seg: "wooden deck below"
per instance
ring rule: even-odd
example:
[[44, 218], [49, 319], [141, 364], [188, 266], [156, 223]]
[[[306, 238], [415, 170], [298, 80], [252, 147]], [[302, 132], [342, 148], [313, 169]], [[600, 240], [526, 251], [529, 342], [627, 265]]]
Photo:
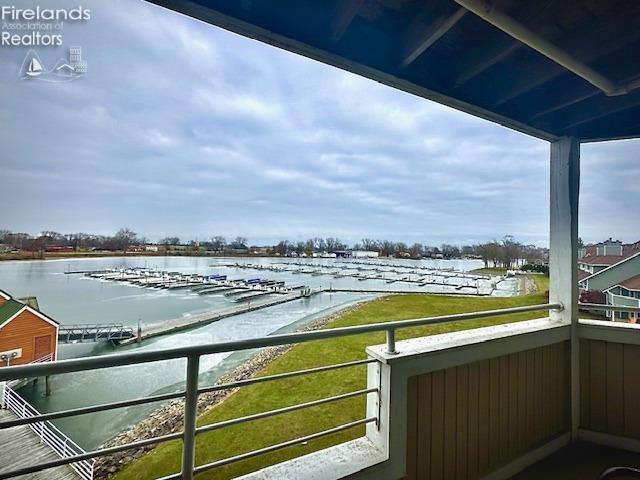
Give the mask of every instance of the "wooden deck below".
[[[52, 461], [59, 458], [47, 445], [41, 444], [36, 434], [26, 425], [12, 428], [0, 430], [0, 473], [5, 472], [32, 465], [39, 462]], [[79, 476], [69, 466], [62, 466], [27, 475], [16, 477], [22, 480], [80, 480]], [[12, 412], [0, 408], [0, 421], [15, 420], [15, 416]]]

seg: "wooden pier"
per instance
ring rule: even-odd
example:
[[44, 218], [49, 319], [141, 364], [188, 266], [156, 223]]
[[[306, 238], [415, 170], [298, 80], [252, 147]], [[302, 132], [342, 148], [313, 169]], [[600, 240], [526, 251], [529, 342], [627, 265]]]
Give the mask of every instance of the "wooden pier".
[[348, 293], [360, 293], [367, 294], [365, 293], [378, 294], [401, 294], [424, 295], [433, 295], [456, 296], [478, 297], [491, 296], [491, 293], [477, 293], [454, 291], [438, 292], [428, 291], [430, 292], [415, 290], [394, 290], [390, 289], [386, 290], [382, 289], [363, 289], [335, 288], [330, 287], [323, 291], [327, 293], [335, 293], [339, 292]]
[[[278, 296], [274, 298], [253, 301], [247, 299], [241, 304], [227, 309], [210, 311], [197, 314], [179, 317], [143, 327], [140, 336], [140, 341], [151, 338], [201, 326], [218, 321], [225, 318], [262, 309], [281, 304], [309, 297], [323, 291], [322, 289], [317, 289], [313, 290], [307, 289], [292, 293], [284, 294]], [[136, 337], [117, 342], [121, 345], [125, 345], [133, 343], [139, 340]]]
[[[49, 421], [45, 421], [27, 425], [23, 425], [0, 429], [0, 475], [25, 467], [85, 454], [84, 450]], [[26, 475], [19, 477], [34, 480], [93, 480], [94, 459], [88, 459]], [[41, 414], [9, 386], [6, 383], [2, 389], [0, 416], [0, 422], [7, 422], [15, 420], [39, 416]]]
[[[42, 443], [37, 435], [26, 425], [0, 430], [0, 473], [6, 472], [38, 463], [58, 460], [59, 458], [46, 444]], [[61, 466], [35, 473], [19, 477], [26, 480], [82, 480], [69, 466]], [[0, 408], [0, 421], [17, 420], [17, 416], [8, 410]]]

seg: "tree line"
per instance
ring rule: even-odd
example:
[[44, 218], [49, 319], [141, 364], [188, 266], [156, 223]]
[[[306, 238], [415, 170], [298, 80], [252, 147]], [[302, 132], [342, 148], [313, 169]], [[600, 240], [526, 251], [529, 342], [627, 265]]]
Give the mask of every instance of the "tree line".
[[[335, 237], [316, 237], [303, 241], [292, 241], [284, 239], [275, 244], [261, 247], [250, 246], [247, 237], [238, 236], [229, 240], [224, 236], [218, 235], [202, 241], [190, 240], [185, 242], [175, 235], [160, 239], [156, 244], [163, 246], [168, 250], [175, 246], [186, 245], [193, 251], [210, 251], [216, 253], [230, 252], [235, 253], [254, 253], [283, 256], [307, 256], [350, 249], [376, 252], [382, 257], [411, 258], [417, 259], [425, 257], [450, 258], [468, 257], [482, 259], [486, 266], [513, 268], [520, 260], [530, 264], [546, 263], [548, 256], [548, 250], [534, 245], [526, 245], [519, 242], [511, 236], [506, 236], [500, 240], [460, 246], [446, 243], [436, 246], [419, 243], [407, 244], [403, 242], [366, 238], [351, 245]], [[83, 233], [63, 234], [53, 231], [44, 231], [38, 236], [6, 230], [0, 230], [0, 243], [17, 250], [34, 251], [43, 251], [52, 246], [71, 248], [75, 250], [88, 250], [127, 251], [131, 246], [150, 244], [149, 240], [129, 228], [122, 228], [112, 235], [99, 235]]]

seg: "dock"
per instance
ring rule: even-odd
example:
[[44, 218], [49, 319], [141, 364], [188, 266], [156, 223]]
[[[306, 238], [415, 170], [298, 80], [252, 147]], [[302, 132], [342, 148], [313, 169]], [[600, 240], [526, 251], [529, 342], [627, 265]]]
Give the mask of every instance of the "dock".
[[[292, 293], [282, 294], [274, 298], [253, 301], [249, 299], [244, 300], [242, 303], [226, 309], [209, 311], [197, 314], [175, 318], [146, 326], [143, 326], [140, 336], [140, 341], [159, 336], [173, 333], [209, 324], [225, 318], [266, 308], [277, 305], [309, 297], [322, 292], [322, 289], [307, 289]], [[123, 345], [134, 343], [139, 340], [136, 338], [130, 338], [116, 343]]]
[[[4, 429], [0, 429], [0, 474], [39, 463], [54, 461], [71, 456], [86, 453], [79, 446], [49, 422], [40, 422], [30, 426], [24, 425]], [[70, 465], [65, 465], [22, 476], [19, 479], [38, 480], [91, 480], [93, 476], [93, 461], [86, 460]], [[39, 414], [36, 410], [10, 388], [5, 386], [3, 397], [3, 404], [4, 408], [0, 409], [0, 421], [5, 422]]]
[[475, 293], [455, 291], [453, 292], [448, 291], [446, 292], [430, 292], [414, 290], [394, 290], [372, 289], [358, 289], [336, 288], [329, 287], [323, 291], [327, 293], [344, 293], [383, 294], [400, 294], [423, 295], [433, 295], [456, 296], [478, 297], [479, 296], [491, 296], [491, 293]]

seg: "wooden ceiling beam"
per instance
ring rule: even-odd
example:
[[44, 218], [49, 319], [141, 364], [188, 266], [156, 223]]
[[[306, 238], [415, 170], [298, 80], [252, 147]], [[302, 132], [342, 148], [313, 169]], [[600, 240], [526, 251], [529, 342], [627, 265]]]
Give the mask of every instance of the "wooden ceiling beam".
[[422, 24], [418, 24], [410, 28], [410, 32], [405, 42], [407, 46], [404, 57], [401, 63], [405, 67], [412, 63], [460, 21], [468, 11], [464, 8], [460, 7], [453, 12], [444, 14], [439, 17], [425, 28]]
[[631, 98], [627, 97], [607, 97], [608, 101], [606, 105], [603, 105], [593, 111], [598, 112], [588, 116], [581, 116], [579, 120], [576, 120], [563, 126], [563, 130], [568, 130], [580, 125], [603, 119], [612, 115], [635, 107], [640, 106], [640, 95], [636, 95]]
[[565, 98], [559, 102], [536, 113], [530, 117], [531, 121], [537, 119], [549, 114], [568, 107], [603, 93], [599, 90], [594, 88], [590, 88], [589, 91], [583, 91], [577, 94], [572, 91], [565, 91], [569, 95], [563, 95]]
[[479, 60], [472, 65], [461, 72], [458, 76], [453, 79], [453, 83], [455, 88], [462, 86], [494, 65], [506, 59], [516, 51], [525, 45], [512, 39], [506, 47], [502, 44], [488, 47], [482, 46], [482, 52], [473, 56]]
[[[467, 57], [471, 63], [452, 80], [455, 89], [460, 87], [501, 61], [505, 60], [520, 49], [524, 48], [524, 44], [501, 32], [502, 36], [499, 40], [488, 44], [484, 41], [472, 51], [468, 52]], [[525, 2], [523, 9], [517, 14], [520, 17], [529, 19], [531, 28], [542, 29], [546, 26], [543, 20], [546, 16], [554, 14], [559, 7], [557, 3], [552, 0], [547, 0], [544, 2]]]
[[[640, 1], [621, 19], [618, 9], [605, 21], [600, 24], [598, 29], [594, 30], [591, 24], [577, 30], [567, 37], [557, 42], [560, 48], [571, 53], [585, 63], [592, 62], [598, 58], [611, 53], [640, 38], [640, 31], [637, 27], [640, 17]], [[539, 67], [540, 74], [536, 75], [527, 74], [515, 81], [511, 88], [502, 91], [501, 95], [493, 102], [494, 106], [498, 106], [516, 98], [543, 84], [568, 72], [565, 68], [540, 55], [536, 61]]]
[[339, 0], [338, 6], [338, 11], [333, 22], [332, 21], [330, 39], [333, 44], [338, 43], [354, 19], [365, 0]]

